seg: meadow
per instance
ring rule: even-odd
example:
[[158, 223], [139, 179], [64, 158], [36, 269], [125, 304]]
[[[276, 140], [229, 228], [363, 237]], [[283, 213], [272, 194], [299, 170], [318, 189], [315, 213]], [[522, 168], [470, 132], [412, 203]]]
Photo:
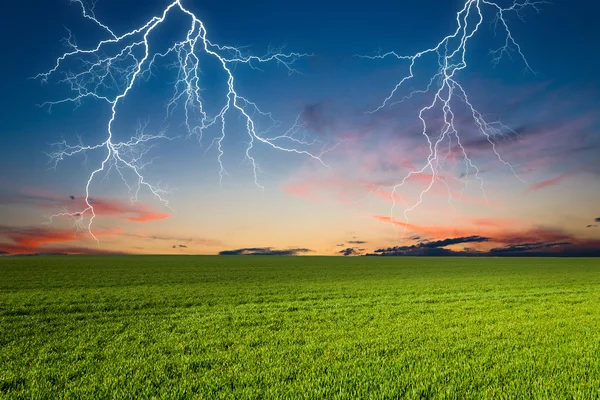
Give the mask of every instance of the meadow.
[[101, 398], [230, 399], [234, 398], [347, 399], [428, 398], [468, 399], [493, 398], [585, 399], [600, 398], [600, 259], [534, 258], [426, 258], [223, 256], [54, 256], [50, 257], [0, 257], [0, 398]]

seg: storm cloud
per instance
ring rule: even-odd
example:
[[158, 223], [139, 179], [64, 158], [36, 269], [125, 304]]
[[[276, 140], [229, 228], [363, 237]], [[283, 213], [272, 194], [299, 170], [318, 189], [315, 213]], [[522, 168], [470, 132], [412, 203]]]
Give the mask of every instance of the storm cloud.
[[370, 255], [393, 256], [441, 256], [452, 255], [457, 252], [444, 248], [444, 247], [457, 244], [468, 243], [480, 243], [489, 241], [490, 238], [479, 236], [471, 236], [467, 237], [450, 238], [434, 241], [425, 241], [415, 245], [407, 246], [398, 246], [379, 249], [375, 250], [373, 254], [367, 254]]
[[338, 252], [338, 253], [344, 255], [342, 256], [347, 256], [360, 255], [360, 252], [358, 251], [354, 248], [347, 248]]
[[274, 249], [271, 247], [258, 247], [254, 248], [246, 248], [227, 250], [220, 251], [218, 255], [250, 255], [273, 256], [293, 256], [304, 253], [312, 252], [312, 249], [302, 248], [284, 249], [282, 250]]

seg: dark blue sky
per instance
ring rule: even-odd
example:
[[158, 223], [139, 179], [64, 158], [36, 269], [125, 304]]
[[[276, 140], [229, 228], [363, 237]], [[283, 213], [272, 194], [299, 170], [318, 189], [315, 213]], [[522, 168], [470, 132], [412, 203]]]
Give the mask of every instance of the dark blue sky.
[[[203, 16], [212, 38], [219, 43], [252, 45], [255, 53], [261, 54], [268, 44], [287, 44], [289, 50], [316, 53], [318, 61], [309, 69], [303, 68], [305, 74], [318, 73], [320, 68], [342, 70], [352, 67], [354, 53], [368, 54], [379, 48], [408, 54], [437, 42], [441, 35], [454, 27], [453, 13], [462, 5], [460, 1], [388, 1], [374, 0], [367, 3], [351, 2], [346, 3], [308, 0], [298, 3], [270, 1], [236, 2], [207, 2], [188, 0], [183, 3]], [[27, 78], [47, 69], [64, 48], [59, 42], [65, 35], [64, 26], [72, 29], [80, 44], [91, 38], [96, 39], [101, 32], [81, 17], [79, 8], [65, 0], [39, 1], [9, 2], [4, 5], [0, 23], [3, 40], [1, 46], [4, 61], [2, 65], [2, 132], [36, 130], [42, 117], [34, 104], [47, 99], [48, 89]], [[514, 32], [534, 68], [543, 79], [555, 80], [559, 84], [579, 85], [598, 89], [596, 48], [600, 30], [596, 17], [600, 11], [600, 3], [589, 0], [574, 1], [558, 0], [542, 6], [542, 13], [528, 12], [526, 25], [512, 18]], [[122, 32], [146, 20], [163, 8], [168, 1], [100, 0], [97, 5], [97, 16], [117, 32]], [[521, 65], [511, 66], [507, 60], [494, 76], [499, 78], [521, 69]], [[482, 64], [486, 62], [485, 54], [480, 54]]]
[[[454, 14], [462, 5], [463, 1], [391, 1], [373, 0], [367, 4], [354, 2], [345, 3], [309, 0], [297, 4], [276, 1], [232, 2], [207, 2], [187, 0], [183, 3], [203, 18], [213, 40], [220, 43], [252, 46], [253, 53], [262, 54], [270, 43], [276, 45], [286, 44], [289, 51], [314, 52], [315, 57], [298, 65], [304, 76], [295, 82], [310, 93], [299, 94], [300, 101], [316, 102], [323, 100], [346, 102], [345, 107], [351, 113], [352, 103], [360, 110], [372, 106], [372, 102], [360, 100], [381, 98], [393, 80], [394, 63], [372, 63], [354, 58], [353, 54], [371, 54], [378, 49], [409, 54], [432, 45], [455, 27]], [[0, 44], [3, 55], [0, 108], [0, 132], [5, 143], [0, 150], [1, 181], [14, 179], [15, 167], [29, 178], [37, 175], [47, 160], [42, 153], [48, 150], [47, 144], [56, 141], [60, 134], [72, 135], [69, 129], [74, 118], [89, 120], [93, 117], [83, 112], [74, 114], [71, 106], [55, 108], [52, 115], [35, 105], [67, 95], [66, 87], [52, 84], [44, 85], [28, 78], [51, 67], [54, 59], [64, 51], [61, 40], [66, 34], [65, 27], [71, 28], [79, 44], [92, 43], [102, 37], [102, 32], [80, 16], [80, 9], [66, 0], [8, 2], [0, 16], [0, 30], [4, 39]], [[526, 12], [526, 24], [513, 17], [511, 21], [514, 34], [538, 76], [524, 75], [520, 61], [504, 60], [496, 70], [492, 69], [486, 53], [491, 30], [485, 25], [485, 34], [476, 43], [469, 62], [474, 75], [507, 84], [551, 82], [554, 87], [570, 87], [574, 93], [582, 92], [582, 101], [593, 108], [598, 106], [599, 91], [597, 41], [600, 36], [600, 27], [595, 16], [600, 12], [600, 3], [593, 1], [575, 1], [559, 0], [542, 6], [542, 13]], [[96, 9], [97, 17], [117, 32], [123, 32], [157, 14], [169, 2], [161, 0], [138, 1], [132, 0], [100, 0]], [[366, 93], [364, 89], [380, 79], [382, 88]]]
[[[261, 73], [237, 66], [235, 73], [239, 90], [288, 126], [302, 109], [311, 111], [310, 134], [344, 136], [349, 132], [361, 138], [352, 143], [361, 163], [368, 158], [367, 153], [401, 148], [398, 154], [408, 155], [420, 134], [413, 130], [418, 109], [413, 103], [365, 118], [365, 111], [375, 108], [406, 72], [406, 64], [395, 60], [364, 60], [354, 55], [391, 51], [408, 55], [432, 47], [456, 28], [456, 12], [465, 4], [465, 0], [373, 1], [366, 3], [310, 0], [298, 3], [275, 1], [214, 1], [182, 0], [184, 5], [202, 19], [213, 43], [249, 47], [251, 54], [263, 55], [269, 46], [286, 45], [285, 51], [314, 53], [313, 57], [300, 60], [296, 66], [301, 74], [289, 76], [283, 68], [267, 64]], [[496, 37], [487, 22], [469, 44], [468, 69], [460, 73], [460, 81], [483, 113], [497, 115], [529, 142], [529, 147], [509, 148], [507, 157], [523, 167], [524, 174], [536, 170], [534, 180], [562, 181], [561, 174], [600, 173], [593, 152], [599, 140], [599, 120], [593, 113], [600, 108], [600, 80], [597, 75], [600, 3], [593, 1], [558, 0], [541, 6], [540, 14], [530, 9], [524, 13], [525, 23], [512, 14], [507, 16], [511, 31], [537, 75], [523, 73], [524, 65], [518, 57], [504, 59], [493, 69], [488, 51], [502, 45], [503, 32]], [[91, 167], [100, 159], [91, 154], [88, 167], [81, 167], [81, 159], [66, 162], [56, 171], [48, 171], [49, 144], [65, 138], [71, 142], [80, 134], [87, 145], [104, 141], [109, 113], [106, 105], [87, 100], [79, 110], [70, 105], [55, 106], [51, 114], [36, 104], [68, 97], [69, 88], [54, 81], [45, 84], [30, 78], [53, 67], [56, 59], [67, 49], [60, 43], [69, 27], [79, 47], [86, 48], [107, 37], [103, 31], [82, 16], [80, 7], [65, 0], [8, 2], [0, 15], [2, 67], [0, 123], [0, 183], [7, 193], [25, 187], [69, 193], [80, 196]], [[193, 188], [217, 188], [218, 178], [214, 149], [206, 163], [198, 160], [205, 148], [185, 144], [166, 143], [160, 148], [158, 166], [148, 174], [183, 190], [175, 199], [189, 199]], [[125, 102], [115, 125], [116, 134], [130, 135], [134, 121], [156, 116], [163, 111], [173, 77], [164, 69]], [[95, 16], [119, 35], [160, 14], [169, 1], [156, 0], [98, 0]], [[301, 158], [257, 147], [266, 181], [280, 182], [305, 167]], [[233, 151], [225, 156], [236, 177], [225, 181], [224, 191], [247, 178], [252, 186], [251, 172], [238, 168], [247, 137], [236, 135], [244, 125], [234, 120], [228, 126], [234, 133], [227, 144]], [[170, 45], [173, 37], [187, 27], [182, 15], [172, 16], [151, 43], [158, 48]], [[208, 64], [205, 68], [207, 94], [224, 83]], [[543, 141], [560, 139], [554, 147], [568, 150], [557, 159], [555, 148], [545, 148]], [[177, 134], [181, 120], [168, 125]], [[424, 82], [420, 76], [413, 81], [417, 88]], [[160, 127], [160, 121], [154, 118], [152, 128]], [[523, 161], [536, 165], [528, 170]], [[122, 185], [113, 194], [123, 194]], [[511, 1], [497, 0], [505, 6]], [[346, 161], [345, 154], [335, 156]], [[470, 143], [476, 151], [477, 141]]]

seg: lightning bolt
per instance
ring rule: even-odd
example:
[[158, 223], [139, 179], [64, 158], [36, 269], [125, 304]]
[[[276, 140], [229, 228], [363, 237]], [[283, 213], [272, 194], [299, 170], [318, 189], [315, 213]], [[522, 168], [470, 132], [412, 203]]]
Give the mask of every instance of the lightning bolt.
[[[135, 85], [153, 76], [153, 70], [159, 68], [159, 61], [171, 56], [175, 61], [168, 67], [177, 71], [173, 95], [166, 105], [166, 118], [170, 117], [178, 106], [184, 108], [186, 137], [197, 137], [200, 142], [205, 131], [213, 126], [219, 128], [220, 134], [213, 139], [207, 151], [216, 146], [218, 153], [217, 160], [220, 166], [220, 182], [226, 173], [222, 159], [224, 152], [222, 145], [227, 133], [226, 124], [231, 115], [237, 114], [245, 123], [248, 140], [245, 156], [252, 166], [255, 184], [263, 189], [258, 180], [260, 168], [252, 153], [255, 143], [261, 143], [279, 151], [305, 155], [326, 166], [322, 158], [324, 154], [334, 149], [339, 143], [331, 141], [316, 140], [311, 141], [299, 135], [305, 126], [300, 122], [300, 114], [293, 127], [283, 134], [269, 136], [272, 129], [279, 127], [279, 123], [236, 89], [234, 66], [244, 65], [257, 70], [262, 63], [276, 63], [284, 67], [289, 74], [298, 72], [292, 67], [297, 60], [312, 55], [301, 53], [283, 53], [281, 48], [272, 48], [262, 57], [247, 54], [240, 48], [221, 45], [210, 41], [202, 20], [177, 0], [168, 5], [159, 16], [155, 16], [138, 28], [119, 34], [98, 20], [94, 12], [95, 1], [89, 9], [82, 0], [70, 0], [81, 8], [83, 17], [98, 26], [108, 37], [89, 48], [78, 47], [70, 31], [64, 42], [69, 50], [56, 59], [55, 65], [49, 70], [34, 77], [45, 83], [55, 76], [62, 76], [57, 82], [69, 85], [73, 95], [60, 100], [43, 103], [51, 111], [53, 106], [65, 103], [73, 103], [78, 107], [84, 100], [91, 99], [107, 104], [110, 109], [110, 118], [106, 126], [106, 138], [103, 142], [84, 146], [82, 139], [75, 146], [64, 141], [54, 143], [48, 155], [55, 168], [64, 158], [96, 151], [106, 152], [103, 161], [91, 173], [85, 187], [85, 207], [75, 212], [63, 211], [51, 216], [49, 222], [58, 217], [72, 218], [77, 229], [86, 231], [98, 242], [92, 231], [92, 224], [96, 216], [91, 192], [92, 184], [100, 174], [105, 174], [104, 180], [112, 170], [117, 172], [130, 193], [132, 202], [137, 201], [140, 190], [145, 189], [168, 207], [169, 203], [165, 195], [170, 192], [158, 184], [149, 183], [144, 177], [143, 170], [152, 161], [142, 162], [143, 158], [159, 141], [177, 139], [167, 135], [165, 130], [155, 133], [147, 133], [147, 124], [139, 126], [128, 141], [116, 141], [114, 124], [121, 106]], [[201, 69], [205, 59], [214, 61], [225, 74], [227, 91], [215, 116], [206, 111], [205, 102], [201, 95], [203, 79]], [[163, 52], [155, 51], [152, 43], [157, 29], [176, 11], [190, 22], [186, 34]], [[273, 125], [261, 132], [257, 129], [257, 117], [267, 118]]]
[[[504, 160], [498, 151], [496, 144], [497, 138], [516, 133], [499, 121], [489, 121], [473, 105], [465, 89], [458, 81], [457, 74], [467, 68], [466, 56], [468, 45], [485, 21], [489, 19], [496, 35], [499, 27], [505, 33], [503, 46], [490, 51], [494, 69], [503, 58], [516, 54], [524, 64], [524, 70], [535, 74], [509, 27], [506, 16], [512, 14], [524, 21], [523, 12], [529, 8], [539, 12], [541, 5], [548, 2], [529, 0], [515, 1], [508, 7], [502, 7], [496, 2], [488, 0], [466, 0], [464, 5], [456, 15], [457, 28], [453, 33], [445, 37], [433, 47], [411, 55], [401, 55], [393, 51], [373, 56], [359, 56], [370, 59], [382, 59], [390, 57], [409, 62], [408, 74], [401, 78], [390, 93], [378, 107], [368, 113], [374, 113], [417, 96], [431, 95], [431, 100], [420, 110], [418, 115], [422, 125], [422, 133], [428, 144], [429, 154], [422, 168], [411, 171], [394, 186], [380, 188], [390, 190], [392, 202], [390, 218], [394, 227], [394, 210], [396, 206], [396, 196], [403, 186], [415, 175], [431, 172], [431, 180], [425, 189], [420, 192], [418, 201], [404, 209], [404, 233], [402, 239], [406, 234], [409, 214], [423, 202], [424, 197], [438, 180], [448, 188], [450, 204], [452, 197], [449, 186], [441, 170], [452, 151], [453, 140], [463, 158], [465, 171], [464, 190], [468, 184], [469, 173], [475, 170], [475, 178], [479, 181], [482, 194], [487, 199], [479, 169], [471, 159], [461, 141], [461, 137], [455, 123], [455, 115], [452, 106], [455, 101], [459, 101], [466, 105], [467, 110], [479, 133], [487, 139], [497, 159], [509, 169], [519, 180], [524, 181], [516, 173], [515, 166]], [[413, 91], [396, 101], [399, 93], [406, 83], [415, 77], [414, 68], [427, 54], [437, 58], [436, 72], [428, 80], [427, 86], [423, 89]], [[425, 114], [437, 108], [441, 109], [443, 116], [442, 128], [437, 135], [432, 133]], [[448, 140], [448, 150], [445, 154], [441, 145]]]

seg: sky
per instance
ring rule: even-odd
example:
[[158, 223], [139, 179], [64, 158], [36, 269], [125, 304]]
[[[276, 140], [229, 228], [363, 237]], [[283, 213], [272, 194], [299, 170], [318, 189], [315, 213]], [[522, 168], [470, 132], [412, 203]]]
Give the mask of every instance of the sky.
[[[480, 255], [503, 256], [554, 255], [600, 255], [600, 81], [597, 76], [596, 42], [600, 29], [594, 17], [600, 10], [598, 2], [559, 0], [502, 14], [525, 59], [512, 47], [496, 64], [494, 50], [503, 48], [507, 35], [492, 6], [474, 0], [370, 1], [369, 5], [309, 0], [298, 4], [264, 1], [223, 3], [187, 0], [163, 14], [172, 1], [99, 0], [95, 3], [64, 0], [9, 3], [0, 17], [2, 64], [0, 119], [0, 253], [266, 254], [313, 255]], [[451, 95], [440, 79], [429, 80], [439, 71], [438, 54], [426, 54], [415, 62], [410, 78], [385, 102], [401, 79], [410, 75], [410, 60], [375, 56], [385, 54], [412, 55], [434, 47], [458, 28], [457, 15], [466, 4], [474, 5], [464, 22], [471, 29], [477, 24], [476, 4], [481, 7], [483, 22], [467, 40], [463, 67], [453, 74], [451, 109], [455, 134], [448, 133], [441, 101], [428, 109], [440, 84], [440, 99]], [[185, 9], [202, 21], [212, 54], [198, 44], [190, 58], [187, 47], [172, 47], [187, 36], [193, 21]], [[70, 51], [95, 49], [101, 41], [119, 37], [163, 16], [164, 20], [145, 37], [141, 32], [101, 46], [100, 51], [59, 58]], [[303, 56], [262, 62], [221, 62], [215, 55], [228, 59], [295, 53]], [[144, 59], [147, 42], [149, 55], [166, 54], [136, 76], [137, 63]], [[229, 85], [232, 81], [240, 110], [233, 106]], [[427, 139], [440, 142], [432, 159]], [[499, 7], [511, 7], [512, 1], [496, 0]], [[453, 39], [446, 47], [457, 48], [462, 41]], [[460, 64], [460, 54], [449, 60], [451, 65]], [[77, 146], [98, 147], [80, 153]], [[216, 117], [230, 104], [223, 119]], [[490, 130], [480, 131], [482, 119]], [[238, 53], [221, 46], [236, 46]]]

